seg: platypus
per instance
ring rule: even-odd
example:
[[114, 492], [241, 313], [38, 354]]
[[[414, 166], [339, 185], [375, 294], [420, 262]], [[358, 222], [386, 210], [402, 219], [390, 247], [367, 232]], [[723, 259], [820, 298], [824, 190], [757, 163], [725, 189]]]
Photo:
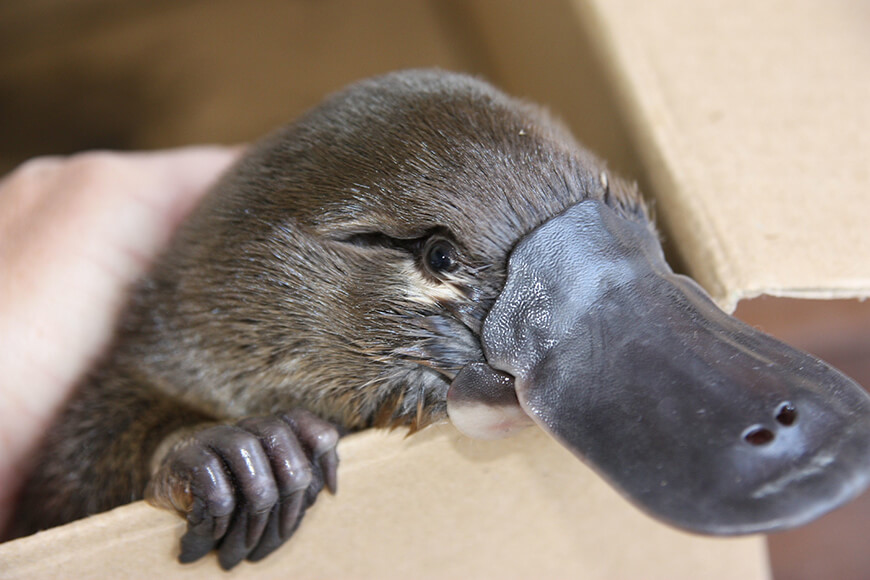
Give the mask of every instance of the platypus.
[[46, 528], [142, 498], [177, 511], [188, 520], [179, 558], [186, 563], [216, 549], [223, 568], [266, 556], [289, 538], [323, 487], [336, 491], [338, 437], [368, 427], [408, 427], [411, 432], [448, 418], [469, 435], [495, 438], [534, 422], [587, 462], [639, 507], [670, 524], [700, 533], [735, 534], [776, 530], [804, 523], [860, 494], [870, 481], [870, 398], [857, 384], [825, 364], [722, 313], [699, 285], [667, 266], [651, 217], [636, 187], [615, 175], [542, 108], [508, 97], [480, 79], [439, 71], [415, 69], [357, 82], [253, 146], [207, 195], [148, 275], [134, 288], [112, 348], [76, 390], [66, 410], [48, 435], [37, 468], [25, 486], [16, 520], [18, 535]]

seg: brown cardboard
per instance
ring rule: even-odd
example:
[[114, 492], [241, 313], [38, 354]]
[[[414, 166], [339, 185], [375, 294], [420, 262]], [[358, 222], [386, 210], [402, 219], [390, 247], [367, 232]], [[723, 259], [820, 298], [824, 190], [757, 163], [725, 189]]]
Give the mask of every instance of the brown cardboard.
[[740, 3], [669, 0], [662, 2], [576, 0], [577, 14], [603, 55], [658, 200], [657, 211], [690, 272], [725, 307], [732, 310], [739, 299], [763, 294], [809, 298], [866, 297], [870, 294], [870, 146], [867, 135], [870, 124], [870, 51], [866, 23], [870, 21], [870, 4], [859, 0]]
[[658, 524], [625, 502], [571, 454], [534, 427], [509, 440], [481, 441], [467, 439], [445, 424], [406, 438], [399, 432], [368, 431], [346, 439], [339, 445], [342, 459], [338, 496], [321, 495], [292, 541], [259, 564], [243, 563], [227, 577], [213, 556], [184, 567], [174, 561], [182, 520], [141, 502], [27, 538], [0, 545], [0, 578], [28, 580], [44, 578], [189, 578], [212, 577], [255, 578], [569, 578], [764, 578], [767, 564], [764, 546], [755, 539], [712, 539], [686, 534]]

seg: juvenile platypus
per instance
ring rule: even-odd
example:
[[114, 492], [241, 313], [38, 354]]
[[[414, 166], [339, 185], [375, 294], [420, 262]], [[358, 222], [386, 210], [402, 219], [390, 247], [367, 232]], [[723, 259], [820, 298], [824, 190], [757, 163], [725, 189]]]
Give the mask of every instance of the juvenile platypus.
[[38, 467], [24, 489], [17, 520], [19, 534], [50, 527], [147, 496], [187, 517], [180, 558], [190, 562], [215, 549], [224, 568], [266, 556], [289, 537], [323, 486], [335, 490], [339, 434], [369, 427], [422, 427], [450, 416], [461, 430], [477, 436], [497, 436], [534, 421], [584, 459], [639, 506], [674, 525], [705, 533], [734, 534], [780, 529], [805, 522], [861, 493], [870, 478], [870, 399], [859, 386], [823, 363], [756, 331], [721, 312], [698, 285], [668, 268], [643, 202], [634, 187], [613, 175], [541, 109], [509, 98], [480, 80], [436, 71], [409, 71], [357, 83], [256, 145], [216, 186], [183, 227], [151, 273], [136, 287], [110, 353], [82, 383], [49, 436]]

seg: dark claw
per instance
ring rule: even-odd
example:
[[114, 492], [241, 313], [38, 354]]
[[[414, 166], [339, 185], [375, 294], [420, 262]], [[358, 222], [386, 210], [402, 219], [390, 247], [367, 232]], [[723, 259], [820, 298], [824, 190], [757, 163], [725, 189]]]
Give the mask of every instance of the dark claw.
[[204, 499], [195, 497], [193, 508], [187, 517], [188, 529], [181, 540], [181, 553], [178, 559], [183, 563], [194, 562], [214, 549], [221, 537], [225, 534], [229, 524], [230, 516], [212, 517], [206, 510]]
[[195, 530], [191, 528], [181, 537], [181, 549], [179, 559], [180, 563], [190, 563], [200, 559], [214, 549], [216, 542], [211, 537], [199, 533]]
[[149, 486], [148, 495], [152, 503], [175, 510], [186, 516], [189, 528], [182, 538], [179, 560], [183, 563], [193, 562], [216, 548], [221, 567], [228, 570], [246, 558], [252, 561], [261, 559], [276, 549], [292, 535], [304, 514], [325, 484], [334, 493], [338, 460], [335, 448], [339, 437], [335, 428], [308, 412], [292, 411], [283, 415], [246, 418], [235, 425], [221, 425], [205, 429], [177, 444], [168, 452]]
[[218, 552], [218, 559], [221, 567], [225, 570], [230, 570], [242, 560], [246, 557], [250, 550], [246, 542], [249, 523], [249, 514], [243, 509], [238, 511], [233, 521], [227, 534], [222, 540], [219, 545]]
[[333, 495], [337, 493], [337, 469], [339, 461], [337, 450], [333, 447], [323, 454], [318, 461], [324, 480], [325, 486]]
[[[298, 518], [299, 514], [298, 508], [292, 516], [292, 526], [289, 533], [285, 535], [283, 528], [285, 522], [283, 513], [288, 504], [283, 504], [276, 507], [271, 515], [258, 545], [248, 554], [247, 559], [252, 562], [258, 561], [270, 554], [283, 544], [295, 528], [299, 520]], [[302, 497], [301, 491], [297, 496]]]
[[274, 507], [268, 512], [249, 514], [249, 519], [247, 533], [245, 540], [245, 549], [249, 551], [255, 547], [259, 542], [268, 522], [271, 513]]
[[226, 534], [230, 524], [232, 515], [228, 514], [223, 516], [215, 517], [214, 519], [212, 537], [216, 541], [223, 537]]
[[279, 530], [282, 541], [288, 539], [297, 527], [303, 511], [303, 503], [305, 499], [304, 490], [300, 490], [281, 503], [279, 516], [280, 524]]

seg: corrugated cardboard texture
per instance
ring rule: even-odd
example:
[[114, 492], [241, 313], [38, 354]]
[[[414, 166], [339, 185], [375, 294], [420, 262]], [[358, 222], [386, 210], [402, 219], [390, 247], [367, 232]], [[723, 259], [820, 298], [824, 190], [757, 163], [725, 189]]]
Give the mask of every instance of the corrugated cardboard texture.
[[257, 565], [242, 563], [229, 577], [219, 569], [213, 556], [187, 567], [173, 561], [182, 527], [180, 518], [140, 503], [0, 546], [0, 578], [28, 580], [44, 578], [189, 578], [193, 577], [272, 578], [582, 578], [586, 579], [651, 578], [759, 579], [767, 576], [766, 552], [758, 539], [711, 539], [685, 534], [660, 525], [625, 502], [571, 454], [534, 427], [512, 439], [490, 442], [469, 440], [446, 424], [406, 438], [399, 433], [370, 431], [345, 439], [340, 446], [342, 461], [337, 498], [323, 494], [289, 544]]
[[739, 300], [762, 293], [800, 297], [865, 297], [870, 295], [870, 203], [870, 4], [861, 0], [789, 0], [730, 3], [713, 0], [644, 2], [637, 0], [575, 1], [579, 16], [603, 53], [659, 201], [656, 207], [692, 275], [729, 309]]

